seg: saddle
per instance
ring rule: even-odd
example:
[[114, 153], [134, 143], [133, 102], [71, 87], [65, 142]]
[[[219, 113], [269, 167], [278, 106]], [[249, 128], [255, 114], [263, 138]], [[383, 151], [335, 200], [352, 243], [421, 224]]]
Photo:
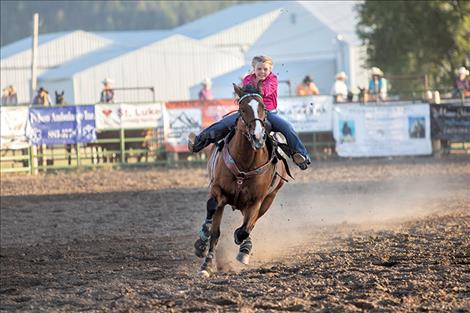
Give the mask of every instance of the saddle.
[[[271, 161], [276, 164], [280, 160], [283, 162], [286, 169], [286, 173], [293, 179], [295, 178], [292, 175], [287, 161], [284, 155], [291, 155], [291, 150], [287, 144], [279, 141], [276, 137], [274, 132], [270, 132], [268, 136], [267, 135], [266, 146], [267, 146], [270, 158], [271, 158], [273, 153], [275, 154]], [[215, 143], [218, 154], [222, 151], [224, 146], [230, 142], [235, 133], [235, 129], [232, 129], [226, 136], [225, 138]], [[280, 177], [285, 181], [288, 182], [284, 177]]]

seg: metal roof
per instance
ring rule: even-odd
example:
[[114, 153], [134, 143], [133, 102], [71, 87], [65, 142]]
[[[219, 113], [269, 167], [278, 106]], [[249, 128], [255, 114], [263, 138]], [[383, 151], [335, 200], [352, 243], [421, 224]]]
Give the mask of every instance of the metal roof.
[[252, 4], [248, 4], [236, 5], [217, 12], [213, 14], [203, 17], [194, 21], [172, 29], [175, 33], [179, 33], [195, 39], [201, 39], [206, 37], [223, 31], [247, 21], [276, 10], [279, 10], [289, 2], [283, 1], [271, 1], [267, 2], [263, 2]]
[[321, 21], [333, 31], [339, 35], [341, 35], [343, 40], [353, 44], [361, 43], [356, 33], [356, 26], [359, 20], [359, 18], [355, 7], [363, 1], [298, 1], [304, 8]]
[[[94, 66], [108, 61], [136, 50], [144, 48], [147, 46], [169, 37], [172, 36], [171, 32], [159, 32], [147, 37], [134, 40], [124, 40], [125, 35], [120, 36], [116, 34], [114, 43], [109, 46], [94, 51], [65, 63], [54, 69], [47, 71], [38, 77], [43, 80], [57, 80], [71, 77], [75, 74]], [[110, 38], [115, 34], [109, 34], [106, 37]]]
[[[3, 59], [32, 48], [32, 37], [30, 36], [0, 48], [1, 54], [1, 58]], [[38, 38], [38, 46], [67, 35], [74, 32], [59, 32], [55, 33], [41, 34]]]

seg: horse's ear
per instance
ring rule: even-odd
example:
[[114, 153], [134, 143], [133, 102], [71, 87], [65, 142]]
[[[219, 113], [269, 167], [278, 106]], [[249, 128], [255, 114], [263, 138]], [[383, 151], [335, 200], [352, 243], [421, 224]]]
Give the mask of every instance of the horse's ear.
[[63, 96], [64, 95], [64, 91], [63, 89], [61, 95]]
[[58, 96], [59, 95], [56, 89], [55, 91], [55, 95]]
[[240, 87], [234, 83], [233, 84], [234, 90], [236, 94], [240, 97], [241, 97], [245, 94], [244, 93]]

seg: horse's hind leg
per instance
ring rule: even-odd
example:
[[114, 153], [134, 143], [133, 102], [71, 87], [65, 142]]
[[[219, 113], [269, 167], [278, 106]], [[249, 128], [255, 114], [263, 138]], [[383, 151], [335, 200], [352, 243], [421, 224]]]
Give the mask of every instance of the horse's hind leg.
[[240, 246], [238, 255], [237, 255], [236, 259], [240, 262], [246, 265], [250, 264], [249, 263], [250, 251], [251, 253], [252, 247], [252, 242], [250, 237], [249, 237], [245, 239]]

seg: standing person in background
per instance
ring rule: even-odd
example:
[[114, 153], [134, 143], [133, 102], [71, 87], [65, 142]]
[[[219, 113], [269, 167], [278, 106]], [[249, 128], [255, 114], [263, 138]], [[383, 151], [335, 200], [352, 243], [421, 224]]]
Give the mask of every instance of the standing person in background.
[[3, 89], [2, 100], [2, 105], [6, 106], [11, 105], [17, 105], [18, 103], [16, 89], [13, 85], [9, 85], [9, 86]]
[[470, 92], [469, 81], [466, 79], [469, 74], [469, 72], [464, 66], [461, 67], [455, 71], [456, 75], [453, 84], [453, 95], [452, 93], [453, 98], [459, 98], [463, 97], [470, 96]]
[[44, 87], [40, 87], [37, 94], [34, 98], [33, 100], [33, 104], [36, 105], [50, 106], [51, 104], [51, 100], [49, 96], [48, 92]]
[[199, 100], [205, 101], [206, 100], [213, 100], [213, 96], [211, 88], [211, 81], [209, 78], [205, 78], [201, 85], [202, 85], [202, 89], [199, 92], [198, 96]]
[[334, 102], [336, 103], [341, 102], [345, 102], [348, 98], [348, 88], [345, 82], [346, 78], [347, 80], [347, 74], [346, 76], [345, 72], [341, 72], [336, 75], [336, 80], [332, 88], [331, 92], [334, 98]]
[[303, 79], [302, 83], [299, 84], [296, 89], [296, 95], [299, 96], [319, 95], [320, 93], [317, 87], [311, 78], [308, 75]]
[[384, 77], [383, 78], [384, 74], [380, 68], [376, 67], [372, 67], [371, 72], [372, 77], [370, 81], [369, 82], [368, 93], [371, 97], [371, 100], [382, 101], [386, 101], [387, 95], [387, 81]]
[[109, 78], [105, 78], [102, 82], [103, 86], [103, 90], [101, 91], [100, 100], [101, 103], [114, 103], [114, 91], [112, 87], [113, 83], [114, 85], [114, 80], [113, 80]]
[[17, 105], [18, 103], [18, 101], [16, 89], [13, 85], [11, 85], [7, 88], [9, 88], [9, 104], [12, 105]]

